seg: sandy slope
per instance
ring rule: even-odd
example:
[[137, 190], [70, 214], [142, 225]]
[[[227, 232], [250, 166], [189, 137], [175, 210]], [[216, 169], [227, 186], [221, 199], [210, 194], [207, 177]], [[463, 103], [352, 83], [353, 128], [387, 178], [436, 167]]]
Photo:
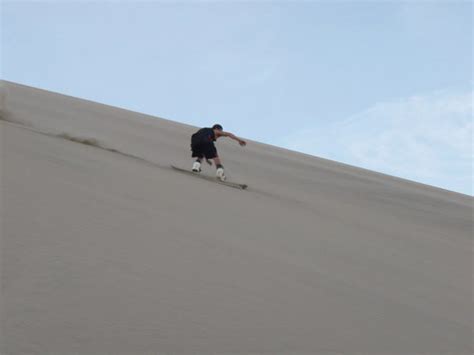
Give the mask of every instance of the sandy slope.
[[[235, 180], [249, 184], [249, 191], [241, 191], [174, 172], [168, 167], [171, 162], [185, 167], [190, 164], [188, 142], [193, 127], [10, 83], [2, 83], [7, 94], [0, 121], [1, 253], [0, 353], [8, 354], [215, 354], [219, 353], [412, 354], [472, 354], [472, 197], [426, 186], [253, 142], [243, 149], [233, 142], [218, 142], [229, 175]], [[63, 138], [64, 134], [89, 143], [83, 144]]]

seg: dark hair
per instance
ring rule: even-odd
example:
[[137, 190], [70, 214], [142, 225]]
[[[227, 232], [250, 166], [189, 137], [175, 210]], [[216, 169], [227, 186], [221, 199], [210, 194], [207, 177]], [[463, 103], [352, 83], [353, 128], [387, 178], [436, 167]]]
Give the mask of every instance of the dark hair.
[[222, 131], [223, 129], [223, 127], [219, 124], [215, 124], [212, 128], [212, 129], [216, 129]]

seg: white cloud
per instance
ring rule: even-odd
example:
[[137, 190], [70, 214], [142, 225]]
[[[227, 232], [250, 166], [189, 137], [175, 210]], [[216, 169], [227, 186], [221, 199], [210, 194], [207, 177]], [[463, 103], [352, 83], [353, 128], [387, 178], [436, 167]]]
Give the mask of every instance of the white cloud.
[[316, 127], [296, 132], [286, 139], [284, 145], [288, 148], [405, 178], [465, 193], [472, 194], [473, 124], [473, 92], [457, 93], [443, 91], [425, 95], [406, 98], [395, 101], [379, 103], [345, 120], [324, 127]]

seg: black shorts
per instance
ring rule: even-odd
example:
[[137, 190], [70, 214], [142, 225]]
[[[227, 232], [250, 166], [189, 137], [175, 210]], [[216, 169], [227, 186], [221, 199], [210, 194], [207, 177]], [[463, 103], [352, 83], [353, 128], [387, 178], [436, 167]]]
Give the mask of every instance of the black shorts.
[[217, 157], [217, 151], [215, 146], [213, 142], [207, 142], [203, 143], [191, 144], [192, 157], [201, 158], [205, 157], [207, 159], [212, 159]]

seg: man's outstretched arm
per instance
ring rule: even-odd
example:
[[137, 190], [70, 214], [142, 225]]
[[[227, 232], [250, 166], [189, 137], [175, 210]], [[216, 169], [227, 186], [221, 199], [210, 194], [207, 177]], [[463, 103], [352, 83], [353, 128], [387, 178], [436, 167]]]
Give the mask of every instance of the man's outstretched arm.
[[237, 141], [241, 146], [245, 146], [246, 145], [246, 141], [245, 141], [240, 138], [229, 132], [227, 132], [221, 131], [223, 132], [219, 132], [218, 135], [224, 137], [228, 137], [232, 139]]

